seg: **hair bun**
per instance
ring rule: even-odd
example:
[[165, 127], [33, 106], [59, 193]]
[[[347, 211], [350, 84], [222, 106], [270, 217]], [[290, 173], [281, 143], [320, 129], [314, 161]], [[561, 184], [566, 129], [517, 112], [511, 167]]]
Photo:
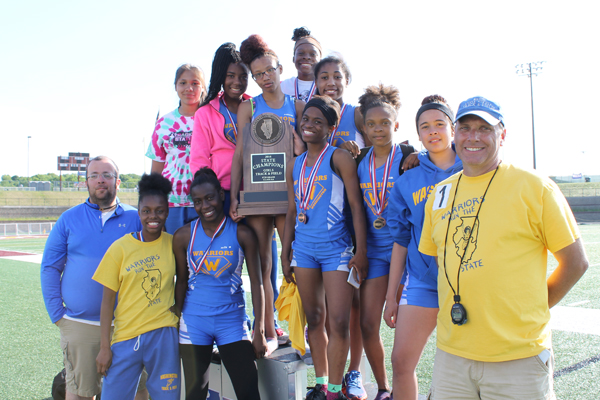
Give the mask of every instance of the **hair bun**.
[[302, 27], [294, 29], [293, 34], [292, 40], [295, 41], [297, 41], [305, 37], [306, 37], [310, 36], [311, 32], [305, 27]]

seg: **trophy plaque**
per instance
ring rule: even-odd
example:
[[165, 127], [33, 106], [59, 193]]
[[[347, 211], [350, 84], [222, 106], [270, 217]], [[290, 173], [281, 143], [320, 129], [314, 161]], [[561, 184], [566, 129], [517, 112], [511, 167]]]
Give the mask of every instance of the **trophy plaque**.
[[276, 115], [272, 113], [264, 113], [257, 116], [251, 124], [247, 124], [243, 132], [243, 189], [240, 193], [240, 202], [238, 206], [238, 214], [243, 216], [250, 215], [271, 215], [286, 214], [288, 205], [286, 177], [287, 162], [293, 158], [293, 128], [288, 122], [284, 122]]

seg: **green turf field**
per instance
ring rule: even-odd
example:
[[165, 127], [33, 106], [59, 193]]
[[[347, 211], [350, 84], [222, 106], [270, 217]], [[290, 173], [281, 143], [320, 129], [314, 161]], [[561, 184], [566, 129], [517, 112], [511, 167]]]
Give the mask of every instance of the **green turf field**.
[[[0, 259], [0, 287], [2, 291], [0, 298], [0, 360], [0, 399], [49, 399], [51, 383], [54, 375], [62, 369], [62, 358], [59, 343], [58, 328], [51, 324], [46, 312], [41, 294], [38, 264]], [[561, 331], [553, 331], [553, 339], [556, 362], [555, 369], [556, 373], [555, 386], [557, 397], [564, 400], [591, 400], [600, 398], [600, 335], [595, 335]], [[561, 306], [584, 302], [575, 308], [600, 309], [600, 297], [597, 290], [600, 285], [600, 225], [579, 225], [590, 262], [590, 268], [579, 283], [561, 302]], [[421, 393], [426, 393], [430, 384], [435, 346], [435, 333], [427, 345], [417, 371]], [[45, 238], [23, 239], [0, 239], [0, 250], [20, 251], [38, 254], [42, 254]], [[393, 331], [382, 322], [381, 332], [387, 356], [386, 364], [390, 381], [392, 371], [389, 359], [393, 345]], [[314, 374], [309, 369], [309, 385], [314, 384]], [[555, 260], [550, 257], [550, 272], [556, 265]], [[248, 310], [251, 314], [251, 300], [248, 294]]]

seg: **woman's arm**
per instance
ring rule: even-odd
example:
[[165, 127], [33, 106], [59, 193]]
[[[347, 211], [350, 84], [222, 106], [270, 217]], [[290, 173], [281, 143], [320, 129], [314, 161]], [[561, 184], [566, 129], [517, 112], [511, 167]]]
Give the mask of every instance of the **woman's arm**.
[[244, 225], [239, 224], [237, 230], [238, 241], [243, 249], [251, 285], [251, 291], [253, 308], [255, 316], [254, 335], [252, 342], [254, 349], [257, 358], [263, 358], [267, 349], [267, 344], [265, 336], [264, 319], [265, 312], [264, 291], [262, 280], [261, 266], [258, 251], [258, 241], [256, 235], [251, 229]]
[[179, 317], [181, 317], [181, 313], [185, 299], [188, 285], [189, 275], [189, 269], [187, 263], [187, 249], [190, 237], [190, 224], [186, 224], [175, 232], [173, 239], [173, 251], [176, 263], [176, 271], [175, 302], [174, 313]]
[[300, 121], [306, 104], [304, 101], [296, 100], [295, 104], [296, 114], [296, 128], [294, 132], [294, 156], [298, 156], [306, 151], [306, 145], [302, 139], [300, 127]]
[[361, 191], [359, 187], [356, 163], [347, 151], [340, 150], [336, 150], [333, 155], [333, 162], [336, 172], [341, 176], [344, 183], [349, 204], [351, 208], [356, 241], [356, 251], [349, 263], [349, 269], [353, 266], [357, 268], [359, 284], [366, 278], [368, 271], [368, 265], [366, 243], [366, 221]]
[[231, 175], [231, 182], [230, 195], [231, 201], [230, 210], [227, 210], [230, 216], [235, 222], [239, 222], [244, 217], [238, 214], [237, 209], [239, 204], [238, 200], [243, 173], [243, 133], [245, 128], [251, 121], [251, 109], [250, 100], [241, 103], [238, 110], [238, 133], [235, 150], [232, 162]]
[[292, 252], [291, 245], [295, 237], [295, 222], [297, 213], [296, 208], [293, 177], [293, 170], [295, 162], [295, 157], [287, 163], [286, 180], [288, 195], [288, 210], [286, 216], [285, 226], [283, 238], [281, 258], [282, 270], [285, 278], [288, 283], [295, 282], [293, 274], [293, 267], [291, 267]]
[[100, 351], [96, 359], [97, 371], [101, 375], [106, 376], [107, 372], [111, 365], [112, 361], [112, 352], [110, 346], [110, 334], [113, 316], [114, 314], [114, 308], [116, 296], [116, 292], [104, 286], [102, 299], [100, 316], [101, 332], [101, 336]]
[[151, 169], [151, 173], [157, 173], [162, 174], [164, 167], [165, 162], [157, 162], [159, 161], [152, 160]]
[[398, 292], [400, 284], [405, 268], [407, 253], [407, 248], [402, 246], [394, 242], [391, 259], [387, 293], [386, 296], [386, 305], [384, 311], [384, 320], [390, 328], [395, 328], [396, 324], [398, 304]]

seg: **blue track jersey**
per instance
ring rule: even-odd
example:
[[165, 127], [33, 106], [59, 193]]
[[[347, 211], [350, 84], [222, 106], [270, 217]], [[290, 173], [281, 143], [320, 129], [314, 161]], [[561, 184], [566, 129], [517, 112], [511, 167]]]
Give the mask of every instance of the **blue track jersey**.
[[365, 147], [365, 142], [362, 134], [358, 130], [355, 123], [355, 111], [356, 107], [349, 104], [347, 104], [338, 127], [335, 133], [335, 136], [333, 142], [333, 146], [338, 147], [343, 143], [349, 141], [355, 141], [360, 149]]
[[[383, 206], [383, 211], [381, 215], [386, 221], [386, 225], [380, 229], [375, 229], [373, 223], [377, 218], [375, 204], [375, 199], [370, 178], [369, 165], [373, 149], [372, 147], [358, 165], [357, 172], [365, 210], [367, 226], [367, 245], [380, 247], [385, 246], [392, 246], [394, 241], [392, 237], [387, 223], [388, 219], [388, 200], [393, 187], [400, 175], [400, 167], [403, 156], [402, 150], [400, 145], [396, 143], [396, 153], [392, 164], [389, 169], [389, 178], [386, 190], [386, 200]], [[382, 189], [385, 164], [376, 169], [376, 178], [378, 194], [379, 196]]]
[[284, 103], [282, 107], [278, 109], [274, 109], [268, 106], [262, 95], [253, 98], [252, 100], [255, 106], [253, 115], [252, 120], [261, 114], [269, 112], [274, 114], [280, 117], [283, 122], [289, 122], [292, 127], [296, 128], [296, 118], [295, 99], [291, 96], [285, 94], [285, 99]]
[[[192, 251], [192, 257], [196, 264], [200, 261], [211, 240], [205, 233], [201, 225], [198, 227], [195, 239], [192, 244], [193, 233], [190, 237], [190, 242], [188, 246], [188, 268], [189, 272], [188, 287], [182, 312], [186, 314], [205, 316], [215, 316], [239, 308], [245, 307], [245, 299], [241, 276], [244, 259], [244, 254], [237, 239], [237, 224], [228, 217], [222, 233], [215, 238], [210, 248], [208, 256], [200, 267], [200, 273], [195, 273], [190, 261], [190, 247]], [[190, 229], [192, 234], [196, 224], [201, 224], [200, 218], [191, 223]]]
[[[343, 212], [344, 206], [344, 184], [341, 178], [331, 169], [331, 159], [336, 149], [330, 145], [324, 156], [311, 190], [307, 211], [308, 223], [300, 223], [296, 217], [295, 234], [295, 240], [302, 243], [320, 243], [337, 240], [349, 235]], [[298, 182], [303, 161], [307, 156], [307, 151], [296, 158], [293, 171], [294, 187], [297, 216], [301, 211], [299, 205], [299, 187]], [[313, 167], [306, 167], [305, 174], [305, 181], [307, 181]]]
[[[233, 126], [235, 124], [237, 128], [237, 114], [231, 113], [223, 103], [223, 101], [219, 101], [219, 111], [223, 116], [225, 120], [224, 129], [224, 135], [226, 139], [235, 144], [236, 142], [236, 137]], [[231, 115], [231, 119], [230, 118]]]

